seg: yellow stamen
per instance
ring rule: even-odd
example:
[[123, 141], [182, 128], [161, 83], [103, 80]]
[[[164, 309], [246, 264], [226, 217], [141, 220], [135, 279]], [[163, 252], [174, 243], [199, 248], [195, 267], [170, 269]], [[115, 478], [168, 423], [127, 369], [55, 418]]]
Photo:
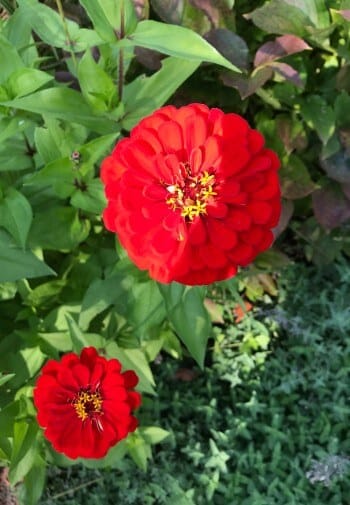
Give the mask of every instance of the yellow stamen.
[[181, 183], [172, 184], [165, 187], [170, 194], [165, 203], [167, 203], [173, 211], [180, 211], [181, 216], [190, 221], [192, 221], [198, 216], [206, 214], [206, 208], [211, 199], [217, 195], [217, 193], [214, 189], [215, 185], [215, 175], [204, 171], [203, 173], [197, 176], [193, 176], [187, 173]]
[[88, 418], [94, 414], [102, 414], [102, 405], [103, 401], [101, 396], [98, 391], [92, 393], [88, 390], [84, 391], [84, 390], [79, 392], [79, 393], [72, 403], [74, 407], [77, 414], [78, 418], [84, 421]]

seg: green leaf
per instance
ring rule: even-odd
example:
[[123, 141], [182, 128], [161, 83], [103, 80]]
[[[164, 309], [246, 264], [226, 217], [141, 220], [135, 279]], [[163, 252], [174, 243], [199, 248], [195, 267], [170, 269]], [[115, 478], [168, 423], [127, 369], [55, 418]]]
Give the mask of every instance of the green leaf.
[[7, 233], [1, 230], [0, 231], [0, 282], [10, 282], [26, 278], [31, 278], [49, 275], [54, 275], [55, 273], [51, 268], [42, 261], [41, 261], [30, 251], [24, 251], [15, 244]]
[[21, 132], [27, 128], [32, 124], [29, 120], [16, 117], [14, 118], [9, 118], [5, 117], [0, 119], [0, 143], [3, 143], [7, 139], [14, 136], [20, 132]]
[[129, 0], [123, 0], [116, 2], [113, 0], [80, 0], [80, 4], [84, 7], [93, 24], [96, 31], [102, 39], [108, 42], [116, 42], [118, 31], [120, 34], [121, 20], [121, 12], [123, 8], [123, 14], [124, 30], [125, 34], [131, 33], [135, 28], [137, 24], [137, 20], [133, 3]]
[[130, 455], [138, 467], [145, 471], [147, 470], [147, 460], [152, 458], [152, 454], [150, 446], [138, 432], [130, 434], [126, 441], [127, 448]]
[[[76, 52], [82, 51], [88, 47], [101, 43], [101, 40], [95, 32], [89, 30], [91, 34], [90, 41], [80, 35], [82, 31], [76, 23], [66, 18], [64, 24], [60, 15], [54, 10], [36, 0], [18, 0], [19, 7], [23, 11], [28, 23], [41, 40], [54, 47], [64, 48], [68, 51], [72, 50]], [[68, 30], [70, 40], [67, 40], [66, 30]]]
[[176, 332], [200, 367], [203, 367], [207, 341], [211, 331], [210, 317], [204, 306], [204, 292], [199, 288], [186, 287], [175, 283], [168, 285], [157, 284], [164, 298], [168, 313], [168, 317]]
[[85, 101], [80, 93], [74, 90], [62, 87], [42, 90], [22, 98], [17, 98], [10, 101], [2, 101], [0, 104], [10, 107], [64, 120], [68, 122], [72, 122], [81, 124], [95, 132], [102, 134], [112, 133], [117, 130], [116, 123], [110, 119], [95, 116], [89, 106]]
[[326, 144], [333, 134], [335, 130], [335, 124], [336, 118], [335, 113], [332, 107], [328, 105], [326, 101], [320, 95], [311, 95], [301, 102], [300, 111], [304, 119], [310, 127], [314, 129], [324, 144]]
[[36, 69], [28, 68], [23, 68], [13, 72], [7, 81], [6, 86], [9, 92], [10, 98], [20, 97], [32, 93], [43, 86], [49, 82], [53, 80], [53, 76], [50, 75], [45, 72]]
[[[0, 172], [14, 171], [14, 172], [23, 170], [34, 167], [33, 166], [32, 158], [28, 155], [26, 151], [26, 147], [23, 141], [16, 138], [11, 138], [4, 142], [0, 146]], [[11, 152], [11, 156], [9, 156], [9, 152]]]
[[9, 374], [1, 374], [0, 377], [0, 386], [2, 386], [7, 382], [13, 378], [15, 374], [11, 373], [7, 373]]
[[81, 219], [77, 210], [72, 208], [55, 205], [43, 212], [35, 214], [29, 238], [29, 242], [32, 247], [42, 247], [40, 248], [62, 251], [70, 251], [76, 247], [87, 238], [90, 228], [90, 222], [85, 219]]
[[100, 179], [95, 179], [88, 182], [85, 190], [83, 191], [78, 189], [73, 194], [71, 198], [71, 204], [75, 207], [84, 211], [99, 215], [101, 214], [106, 205], [106, 199], [104, 193], [104, 187]]
[[45, 484], [46, 468], [46, 464], [44, 460], [37, 454], [34, 464], [28, 473], [24, 477], [24, 494], [22, 490], [23, 496], [23, 502], [27, 505], [37, 505], [44, 489]]
[[87, 51], [81, 59], [78, 68], [78, 77], [80, 86], [83, 94], [86, 99], [96, 111], [104, 112], [111, 109], [117, 102], [117, 93], [116, 86], [111, 78], [94, 60], [90, 51]]
[[[98, 0], [79, 0], [79, 2], [84, 8], [93, 24], [96, 31], [100, 36], [104, 40], [108, 42], [116, 42], [116, 35], [112, 25], [111, 24], [108, 17], [105, 12], [103, 6], [107, 2]], [[118, 4], [114, 2], [114, 5], [117, 6]]]
[[14, 424], [14, 430], [13, 447], [9, 476], [12, 485], [14, 485], [20, 481], [27, 474], [34, 464], [37, 454], [36, 443], [36, 439], [38, 432], [38, 427], [34, 419], [30, 425], [27, 421], [19, 421]]
[[172, 57], [162, 60], [162, 68], [150, 77], [140, 76], [124, 88], [124, 96], [125, 114], [122, 120], [122, 127], [129, 130], [134, 126], [144, 117], [163, 105], [178, 88], [198, 67], [200, 63], [197, 61], [186, 61]]
[[134, 282], [131, 276], [125, 276], [122, 272], [102, 280], [99, 279], [94, 281], [89, 287], [84, 296], [82, 303], [81, 311], [79, 319], [79, 325], [83, 330], [88, 328], [88, 326], [93, 318], [110, 306], [114, 304], [119, 300], [125, 300]]
[[10, 233], [17, 243], [19, 245], [24, 249], [33, 216], [31, 207], [27, 199], [23, 195], [13, 188], [8, 188], [5, 194], [5, 198], [0, 203], [0, 226], [2, 226]]
[[291, 155], [288, 160], [283, 166], [280, 172], [282, 193], [283, 197], [293, 200], [296, 199], [303, 198], [313, 192], [317, 187], [311, 178], [308, 169], [301, 159], [295, 155]]
[[17, 70], [23, 68], [24, 65], [15, 47], [11, 45], [5, 37], [0, 33], [0, 60], [1, 64], [0, 83], [1, 84], [6, 81], [11, 74]]
[[127, 38], [135, 45], [155, 50], [168, 55], [187, 60], [202, 62], [203, 61], [220, 65], [237, 72], [241, 71], [225, 58], [212, 46], [198, 34], [191, 30], [180, 26], [170, 25], [155, 21], [147, 20], [139, 23], [134, 33]]
[[161, 428], [153, 426], [149, 426], [151, 427], [140, 427], [138, 430], [141, 435], [145, 440], [147, 443], [153, 445], [161, 442], [169, 436], [170, 434], [169, 432]]
[[109, 358], [115, 358], [119, 360], [122, 365], [122, 371], [130, 370], [134, 370], [139, 378], [139, 382], [137, 386], [137, 390], [151, 394], [155, 394], [153, 387], [155, 383], [154, 382], [153, 376], [145, 355], [141, 349], [137, 348], [128, 348], [128, 349], [119, 347], [115, 342], [109, 341], [106, 346], [106, 352]]
[[32, 177], [28, 178], [25, 183], [25, 186], [31, 188], [32, 186], [37, 187], [45, 187], [52, 188], [53, 192], [60, 198], [66, 198], [72, 195], [76, 188], [74, 182], [78, 174], [73, 162], [70, 158], [66, 157], [54, 161], [45, 166], [39, 171], [34, 173]]
[[[297, 1], [289, 0], [271, 0], [247, 15], [245, 17], [252, 20], [254, 24], [267, 33], [288, 34], [293, 34], [302, 37], [307, 34], [306, 26], [313, 24], [309, 17], [310, 13], [310, 9], [304, 4], [314, 4], [313, 0], [301, 0]], [[299, 4], [302, 8], [299, 8]]]
[[1, 436], [8, 437], [13, 437], [14, 419], [18, 415], [19, 411], [19, 401], [14, 401], [3, 408], [0, 412], [0, 430]]
[[82, 331], [80, 329], [73, 317], [68, 314], [66, 314], [66, 318], [70, 336], [73, 344], [73, 346], [72, 350], [77, 353], [80, 354], [81, 350], [85, 347], [87, 347], [90, 345]]

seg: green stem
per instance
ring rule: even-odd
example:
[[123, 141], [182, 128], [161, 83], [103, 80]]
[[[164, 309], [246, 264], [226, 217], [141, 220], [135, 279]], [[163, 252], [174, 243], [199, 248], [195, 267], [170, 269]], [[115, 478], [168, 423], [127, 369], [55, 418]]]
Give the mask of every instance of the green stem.
[[71, 56], [75, 70], [77, 70], [77, 62], [74, 51], [73, 50], [73, 41], [71, 40], [68, 28], [63, 9], [61, 0], [55, 0], [60, 17], [61, 17], [64, 28], [66, 38], [68, 43], [69, 43], [70, 51]]
[[[118, 70], [118, 95], [120, 103], [122, 100], [123, 93], [124, 75], [124, 53], [122, 48], [119, 49]], [[123, 39], [125, 35], [125, 20], [124, 7], [124, 3], [122, 0], [120, 8], [120, 25], [119, 40]]]

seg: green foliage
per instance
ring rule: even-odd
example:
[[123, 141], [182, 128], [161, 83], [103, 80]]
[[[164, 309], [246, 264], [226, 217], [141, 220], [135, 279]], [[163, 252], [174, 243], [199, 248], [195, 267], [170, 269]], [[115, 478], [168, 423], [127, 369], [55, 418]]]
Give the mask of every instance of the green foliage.
[[[97, 1], [63, 2], [63, 12], [36, 0], [0, 1], [9, 14], [0, 19], [0, 390], [0, 460], [10, 468], [11, 483], [22, 483], [19, 496], [25, 505], [37, 503], [45, 482], [46, 463], [68, 466], [71, 462], [49, 449], [36, 425], [32, 389], [43, 362], [50, 358], [58, 359], [62, 354], [92, 344], [139, 373], [146, 422], [133, 436], [113, 449], [103, 460], [83, 463], [114, 488], [115, 474], [101, 474], [98, 468], [112, 468], [126, 479], [119, 488], [121, 503], [172, 503], [266, 503], [317, 502], [321, 494], [307, 487], [301, 451], [315, 457], [338, 451], [337, 440], [343, 438], [345, 413], [344, 374], [348, 361], [344, 324], [348, 315], [342, 301], [349, 296], [340, 277], [333, 301], [327, 286], [321, 305], [329, 317], [324, 321], [304, 299], [306, 286], [301, 284], [287, 306], [274, 314], [278, 324], [289, 334], [289, 350], [276, 343], [279, 331], [273, 322], [249, 318], [237, 326], [232, 315], [233, 303], [243, 304], [238, 291], [254, 303], [277, 296], [278, 289], [274, 272], [300, 253], [319, 266], [329, 265], [336, 259], [350, 254], [348, 222], [350, 216], [349, 125], [350, 110], [349, 3], [345, 1], [301, 0], [260, 0], [252, 11], [251, 2], [217, 1]], [[267, 145], [277, 151], [282, 161], [281, 178], [284, 212], [276, 232], [278, 248], [263, 256], [237, 279], [223, 283], [212, 292], [219, 309], [207, 309], [205, 290], [177, 285], [159, 286], [131, 264], [112, 235], [104, 230], [100, 218], [106, 202], [99, 176], [99, 164], [115, 143], [143, 117], [169, 101], [176, 104], [203, 102], [242, 114], [265, 135]], [[205, 402], [190, 388], [181, 386], [172, 399], [171, 365], [152, 369], [151, 363], [166, 353], [175, 358], [191, 356], [201, 368], [209, 358], [214, 366], [199, 373], [198, 383]], [[150, 470], [151, 446], [163, 441], [168, 432], [177, 433], [176, 456], [157, 454]], [[294, 302], [303, 309], [303, 336], [293, 334]], [[136, 471], [143, 494], [126, 475], [131, 463], [127, 453], [146, 474]], [[339, 486], [327, 503], [338, 503], [342, 492], [348, 500], [348, 488]], [[192, 468], [180, 476], [175, 467], [184, 458]], [[282, 278], [282, 282], [298, 283], [291, 273]], [[226, 326], [213, 331], [211, 318]], [[175, 449], [174, 434], [164, 442]], [[316, 401], [324, 406], [316, 420]], [[205, 354], [208, 340], [212, 346], [212, 356]], [[311, 436], [306, 428], [310, 408]], [[333, 337], [319, 340], [322, 332]], [[161, 381], [158, 389], [153, 370]], [[330, 391], [336, 400], [332, 409]], [[217, 293], [230, 297], [223, 301]]]
[[[348, 372], [350, 343], [348, 331], [348, 317], [349, 277], [347, 264], [343, 262], [327, 267], [322, 273], [314, 268], [296, 265], [289, 266], [281, 279], [278, 303], [264, 303], [237, 325], [230, 325], [233, 304], [229, 298], [225, 302], [225, 326], [216, 325], [216, 335], [207, 367], [202, 371], [195, 369], [190, 382], [182, 381], [177, 364], [166, 359], [154, 369], [158, 384], [158, 396], [141, 412], [146, 421], [157, 413], [159, 422], [172, 433], [160, 447], [146, 473], [133, 470], [128, 459], [121, 468], [102, 473], [88, 473], [82, 468], [69, 469], [68, 473], [52, 468], [42, 505], [83, 503], [91, 504], [112, 499], [125, 503], [224, 504], [269, 505], [329, 503], [335, 505], [348, 502], [350, 494], [349, 468], [346, 463], [349, 454], [348, 427]], [[186, 362], [179, 365], [193, 367], [193, 363]], [[64, 494], [55, 498], [62, 489]]]

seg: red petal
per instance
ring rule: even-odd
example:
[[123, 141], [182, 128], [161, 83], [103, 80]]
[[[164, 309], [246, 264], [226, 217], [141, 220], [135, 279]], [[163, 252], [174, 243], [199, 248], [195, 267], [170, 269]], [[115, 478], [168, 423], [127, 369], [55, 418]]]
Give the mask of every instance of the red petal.
[[185, 120], [184, 129], [184, 141], [185, 147], [189, 157], [192, 150], [203, 145], [207, 137], [207, 124], [203, 117], [194, 115], [189, 117]]
[[255, 130], [251, 129], [248, 133], [248, 139], [250, 151], [254, 154], [258, 153], [263, 148], [265, 141], [263, 135], [259, 132]]
[[251, 216], [253, 221], [258, 224], [266, 224], [269, 220], [272, 214], [272, 208], [270, 204], [264, 201], [259, 201], [255, 202], [252, 202], [248, 204], [248, 209], [250, 216]]
[[208, 215], [211, 217], [220, 219], [225, 217], [228, 211], [227, 207], [224, 203], [220, 202], [214, 202], [212, 203], [207, 205], [206, 210]]
[[183, 139], [182, 130], [178, 123], [174, 121], [169, 121], [164, 123], [158, 128], [158, 132], [159, 138], [164, 148], [165, 152], [170, 153], [176, 152], [183, 149]]
[[201, 217], [198, 217], [190, 224], [189, 229], [188, 239], [192, 245], [199, 245], [205, 242], [207, 238], [207, 235], [206, 228]]
[[124, 379], [125, 388], [130, 389], [134, 387], [138, 384], [139, 380], [139, 379], [135, 372], [131, 370], [130, 370], [123, 372], [122, 376]]
[[228, 226], [234, 230], [239, 231], [248, 230], [251, 225], [251, 220], [250, 215], [246, 212], [242, 210], [237, 210], [235, 209], [230, 211], [229, 217], [227, 221]]
[[210, 239], [212, 243], [221, 249], [226, 250], [231, 249], [236, 246], [237, 242], [237, 235], [235, 231], [231, 230], [220, 221], [213, 219], [208, 219], [207, 223]]
[[245, 266], [251, 262], [255, 256], [254, 248], [250, 245], [242, 243], [231, 252], [229, 256], [230, 256], [231, 260], [235, 262], [238, 265]]

